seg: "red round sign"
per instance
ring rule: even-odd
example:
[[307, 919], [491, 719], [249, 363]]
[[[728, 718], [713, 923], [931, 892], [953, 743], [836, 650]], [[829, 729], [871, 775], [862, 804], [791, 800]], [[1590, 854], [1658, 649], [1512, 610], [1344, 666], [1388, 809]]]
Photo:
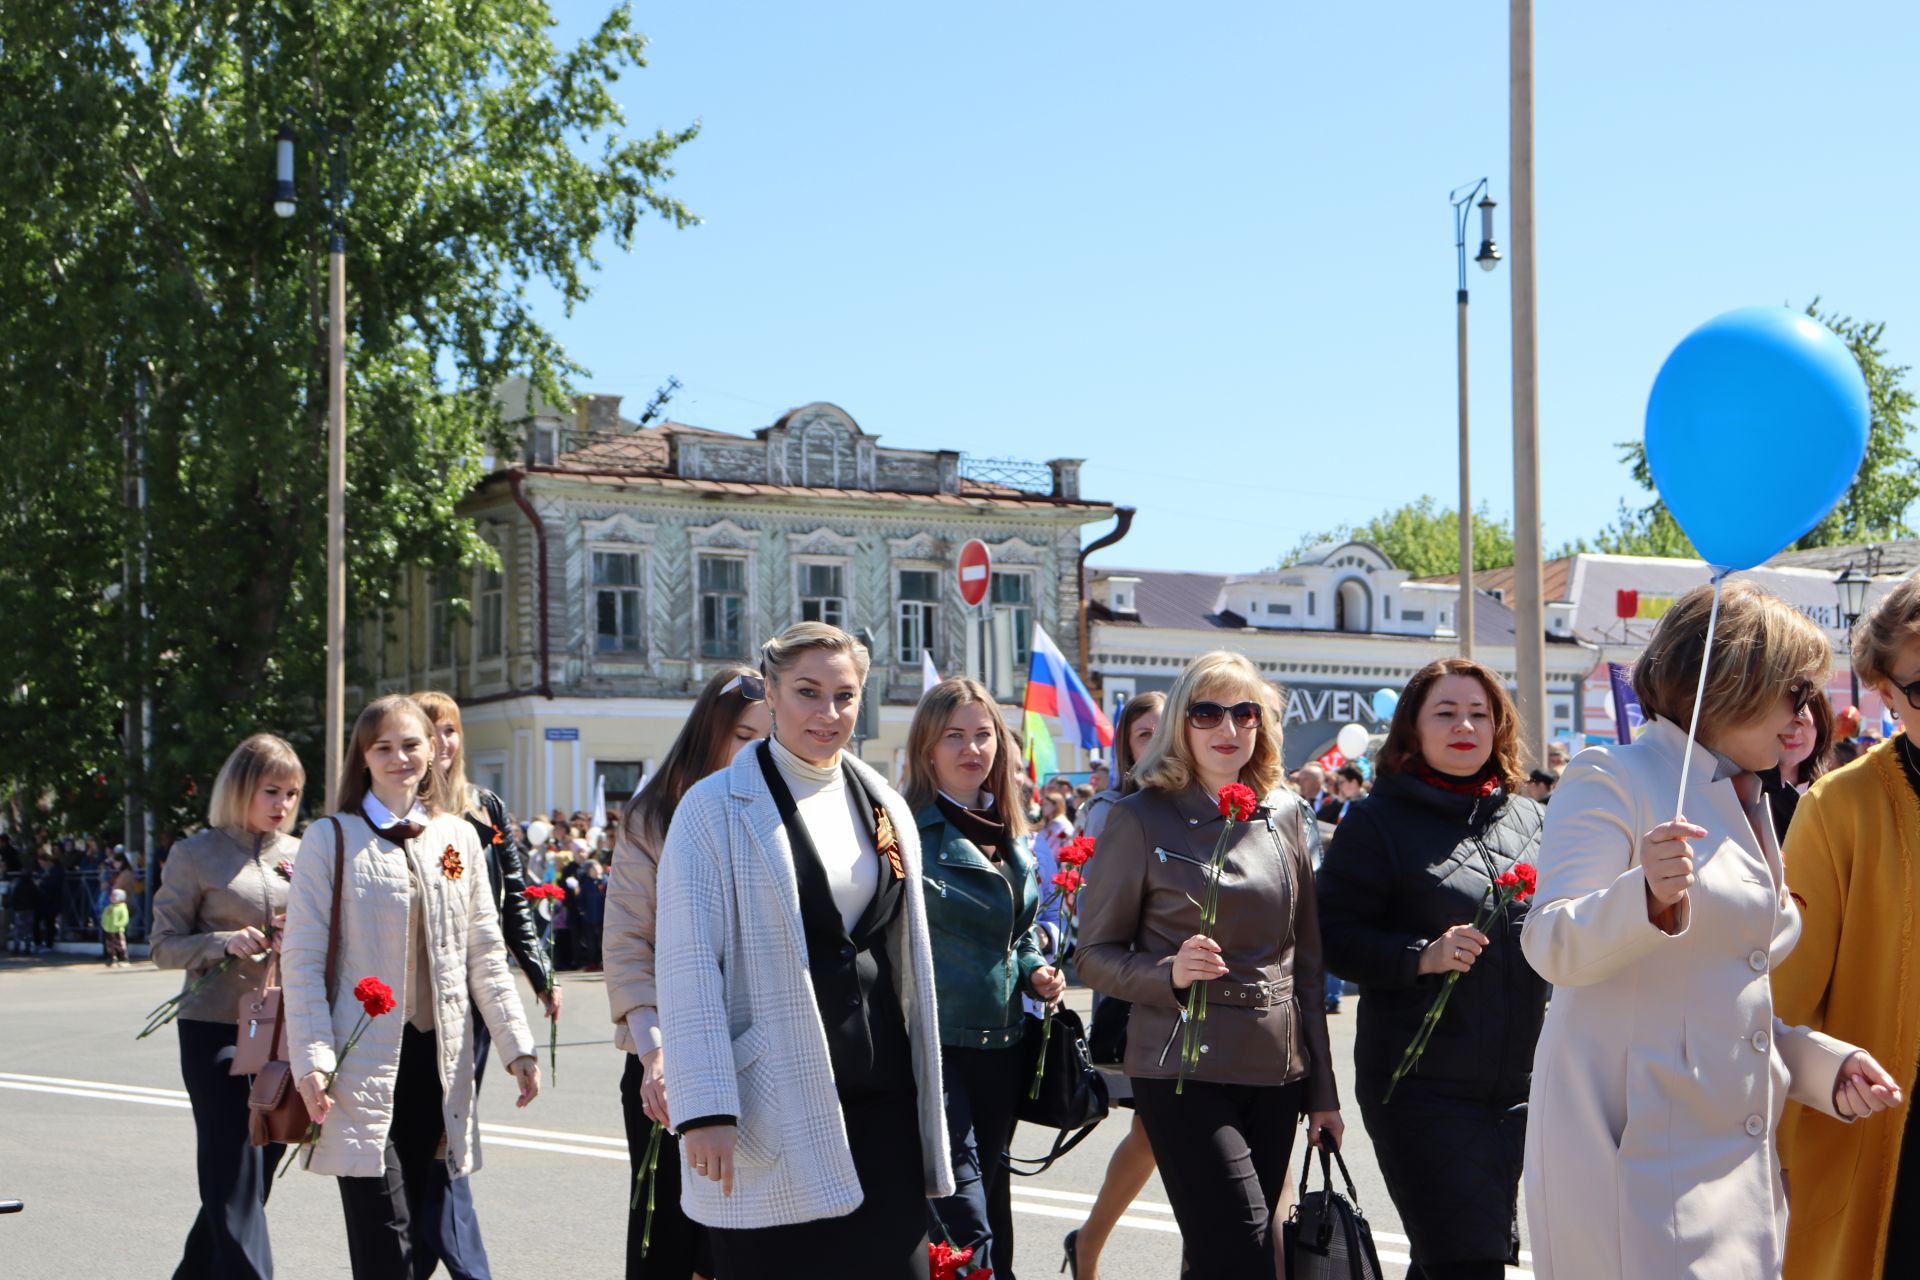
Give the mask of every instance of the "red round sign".
[[991, 558], [987, 546], [978, 539], [968, 540], [961, 550], [957, 562], [957, 568], [961, 597], [968, 606], [979, 605], [987, 596], [991, 576]]

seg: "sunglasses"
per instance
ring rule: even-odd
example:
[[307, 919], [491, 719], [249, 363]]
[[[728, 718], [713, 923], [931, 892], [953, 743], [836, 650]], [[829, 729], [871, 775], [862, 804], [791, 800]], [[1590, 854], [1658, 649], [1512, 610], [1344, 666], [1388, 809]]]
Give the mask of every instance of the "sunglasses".
[[738, 690], [746, 702], [763, 702], [766, 696], [766, 684], [763, 677], [756, 675], [739, 675], [731, 679], [720, 691], [721, 695]]
[[[1811, 682], [1802, 680], [1796, 682], [1788, 688], [1788, 694], [1792, 701], [1794, 713], [1797, 716], [1809, 706], [1820, 693], [1819, 687]], [[1911, 701], [1913, 695], [1910, 691], [1908, 695]], [[1920, 682], [1916, 682], [1916, 686], [1920, 686]]]
[[1899, 690], [1905, 697], [1911, 707], [1916, 710], [1920, 710], [1920, 680], [1905, 684], [1896, 683], [1889, 675], [1889, 682], [1893, 688]]
[[1227, 716], [1231, 716], [1236, 726], [1243, 728], [1258, 724], [1261, 719], [1263, 709], [1259, 703], [1252, 701], [1245, 701], [1229, 706], [1210, 701], [1191, 703], [1187, 710], [1187, 717], [1191, 726], [1203, 730], [1210, 730], [1219, 726]]

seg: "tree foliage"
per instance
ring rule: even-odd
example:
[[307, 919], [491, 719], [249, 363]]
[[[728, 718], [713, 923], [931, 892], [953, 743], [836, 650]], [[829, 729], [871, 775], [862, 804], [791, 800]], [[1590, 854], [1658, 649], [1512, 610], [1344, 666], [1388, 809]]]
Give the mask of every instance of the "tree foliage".
[[[556, 47], [543, 0], [315, 0], [286, 6], [249, 0], [110, 0], [82, 5], [29, 1], [0, 9], [0, 322], [0, 423], [8, 466], [0, 476], [0, 739], [0, 784], [20, 814], [101, 823], [129, 786], [170, 822], [203, 807], [209, 780], [239, 736], [258, 729], [283, 733], [304, 751], [316, 794], [323, 663], [328, 198], [335, 146], [347, 184], [350, 610], [360, 617], [381, 606], [404, 564], [475, 564], [491, 554], [453, 510], [489, 448], [505, 447], [490, 388], [520, 372], [556, 398], [575, 369], [529, 305], [527, 286], [544, 282], [570, 307], [588, 296], [596, 247], [630, 248], [640, 220], [654, 214], [682, 228], [694, 219], [666, 190], [670, 160], [694, 128], [629, 137], [611, 82], [643, 65], [644, 40], [621, 7], [575, 47]], [[298, 130], [298, 214], [283, 221], [270, 209], [275, 131], [286, 121]], [[145, 691], [153, 703], [154, 767], [143, 775], [123, 736], [123, 706]], [[142, 448], [147, 505], [133, 501]]]
[[[1439, 507], [1432, 496], [1423, 496], [1417, 501], [1389, 510], [1358, 526], [1343, 525], [1323, 534], [1303, 539], [1285, 559], [1290, 564], [1312, 547], [1328, 542], [1363, 541], [1378, 547], [1396, 566], [1408, 570], [1415, 578], [1457, 574], [1459, 568], [1458, 519], [1456, 509]], [[1493, 518], [1484, 504], [1472, 514], [1474, 571], [1507, 566], [1513, 563], [1513, 537], [1510, 522]]]
[[[1834, 313], [1821, 313], [1817, 297], [1805, 311], [1841, 336], [1860, 365], [1868, 388], [1870, 427], [1866, 455], [1852, 485], [1834, 510], [1791, 548], [1795, 550], [1913, 536], [1906, 514], [1920, 494], [1920, 469], [1908, 444], [1916, 398], [1902, 383], [1911, 367], [1890, 363], [1884, 344], [1884, 323], [1859, 321]], [[1697, 557], [1696, 551], [1657, 495], [1650, 504], [1636, 509], [1623, 502], [1618, 520], [1597, 536], [1591, 549], [1622, 554]], [[1649, 493], [1655, 489], [1642, 441], [1621, 443], [1622, 460], [1629, 463], [1635, 481]], [[1585, 541], [1570, 545], [1569, 550], [1589, 549]], [[1808, 441], [1808, 447], [1822, 447], [1822, 441]], [[1791, 459], [1782, 458], [1781, 466], [1791, 466]]]

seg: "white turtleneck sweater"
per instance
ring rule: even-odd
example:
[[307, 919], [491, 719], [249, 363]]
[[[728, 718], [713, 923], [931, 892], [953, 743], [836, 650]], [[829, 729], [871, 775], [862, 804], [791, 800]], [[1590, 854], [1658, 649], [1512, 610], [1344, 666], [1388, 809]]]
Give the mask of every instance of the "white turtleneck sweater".
[[839, 757], [826, 769], [809, 763], [769, 737], [773, 759], [794, 798], [800, 818], [814, 846], [845, 927], [850, 932], [865, 911], [879, 885], [880, 861], [866, 829], [868, 818], [860, 814], [860, 795], [848, 785]]

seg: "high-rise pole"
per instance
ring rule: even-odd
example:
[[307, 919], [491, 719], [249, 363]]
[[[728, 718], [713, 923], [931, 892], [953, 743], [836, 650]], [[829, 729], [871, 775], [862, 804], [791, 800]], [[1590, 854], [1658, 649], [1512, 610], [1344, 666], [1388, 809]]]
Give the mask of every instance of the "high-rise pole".
[[1535, 766], [1545, 762], [1547, 725], [1538, 440], [1538, 401], [1536, 335], [1536, 254], [1534, 185], [1533, 36], [1531, 0], [1510, 0], [1510, 131], [1512, 330], [1516, 690], [1523, 752]]
[[1473, 658], [1473, 592], [1473, 538], [1470, 469], [1468, 367], [1468, 291], [1463, 287], [1457, 290], [1458, 410], [1459, 493], [1458, 520], [1460, 587], [1456, 618], [1460, 657], [1469, 659]]
[[323, 752], [327, 788], [321, 807], [331, 806], [338, 791], [344, 735], [344, 663], [346, 602], [344, 492], [346, 468], [346, 414], [344, 361], [345, 293], [344, 233], [340, 203], [344, 193], [339, 167], [343, 163], [336, 151], [334, 194], [329, 251], [329, 317], [328, 358], [329, 416], [327, 508], [326, 699]]

